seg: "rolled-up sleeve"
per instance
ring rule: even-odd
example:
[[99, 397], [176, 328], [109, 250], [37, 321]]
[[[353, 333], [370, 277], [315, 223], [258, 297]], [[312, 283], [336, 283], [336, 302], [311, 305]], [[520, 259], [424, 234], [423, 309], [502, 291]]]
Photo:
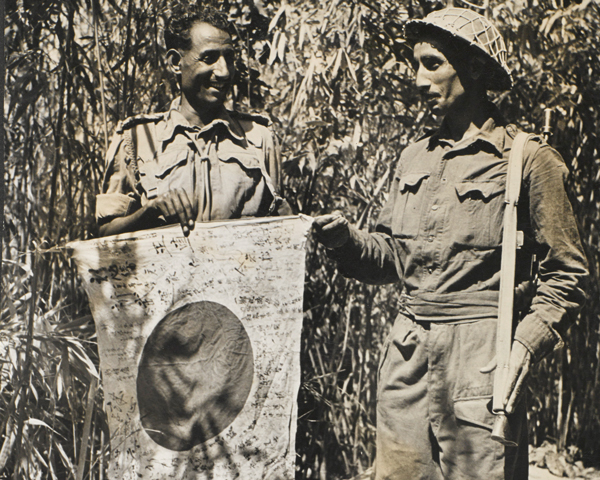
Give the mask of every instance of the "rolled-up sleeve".
[[560, 155], [547, 145], [543, 145], [531, 156], [532, 160], [525, 165], [524, 178], [529, 191], [530, 209], [530, 216], [537, 246], [536, 251], [539, 262], [539, 270], [537, 290], [528, 313], [518, 326], [514, 337], [529, 349], [536, 361], [540, 360], [554, 349], [562, 345], [562, 339], [566, 331], [575, 320], [585, 300], [585, 288], [588, 278], [588, 268], [572, 208], [567, 195], [565, 183], [568, 171]]
[[118, 133], [113, 138], [107, 154], [105, 170], [102, 191], [96, 198], [96, 219], [98, 224], [101, 225], [106, 223], [114, 218], [128, 216], [140, 208], [140, 197], [134, 186], [135, 181], [132, 177], [132, 173], [126, 167], [122, 138]]

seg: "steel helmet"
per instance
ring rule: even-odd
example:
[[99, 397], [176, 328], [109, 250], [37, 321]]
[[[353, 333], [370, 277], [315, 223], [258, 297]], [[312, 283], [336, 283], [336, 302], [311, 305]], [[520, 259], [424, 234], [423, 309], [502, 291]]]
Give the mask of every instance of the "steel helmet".
[[489, 75], [485, 77], [486, 87], [491, 90], [506, 90], [511, 88], [512, 84], [511, 74], [506, 62], [507, 56], [507, 51], [504, 41], [496, 27], [487, 19], [474, 11], [467, 9], [451, 7], [432, 12], [423, 19], [410, 21], [405, 24], [404, 31], [407, 39], [415, 41], [427, 35], [449, 40], [475, 49], [483, 54], [482, 58], [486, 60], [489, 71]]

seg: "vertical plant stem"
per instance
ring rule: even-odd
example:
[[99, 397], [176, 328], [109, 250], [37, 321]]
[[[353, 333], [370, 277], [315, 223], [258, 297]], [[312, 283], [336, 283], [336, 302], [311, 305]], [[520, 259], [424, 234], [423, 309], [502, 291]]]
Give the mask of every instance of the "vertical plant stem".
[[99, 6], [97, 0], [93, 0], [93, 13], [94, 33], [95, 49], [97, 64], [101, 97], [102, 112], [104, 136], [105, 153], [108, 149], [108, 133], [106, 109], [105, 89], [104, 80], [104, 76], [102, 68], [100, 45], [99, 46], [98, 23], [98, 12]]
[[104, 442], [104, 431], [101, 430], [100, 435], [100, 448], [99, 471], [99, 475], [98, 479], [103, 480], [104, 478], [104, 457], [105, 453]]
[[94, 412], [95, 399], [97, 388], [97, 378], [92, 377], [88, 393], [88, 398], [84, 426], [82, 434], [82, 439], [78, 456], [78, 463], [76, 475], [76, 480], [83, 480], [83, 477], [86, 460], [88, 444], [89, 444], [93, 412]]
[[36, 247], [36, 252], [32, 255], [32, 263], [31, 268], [33, 272], [29, 315], [26, 336], [25, 362], [20, 374], [21, 388], [21, 393], [18, 407], [16, 443], [17, 451], [15, 459], [16, 480], [22, 478], [29, 480], [21, 475], [21, 461], [23, 441], [22, 442], [25, 417], [26, 413], [25, 408], [28, 403], [30, 389], [29, 387], [31, 374], [33, 338], [34, 332], [34, 324], [37, 300], [38, 278], [39, 273], [36, 268], [39, 263], [39, 252]]
[[13, 418], [8, 411], [7, 415], [8, 417], [6, 425], [6, 429], [4, 434], [5, 438], [1, 448], [0, 449], [0, 473], [3, 471], [7, 462], [15, 442], [14, 426], [14, 422]]
[[46, 238], [50, 239], [52, 234], [56, 212], [56, 203], [58, 184], [58, 178], [61, 166], [60, 161], [61, 141], [62, 135], [65, 105], [65, 91], [67, 82], [67, 78], [70, 74], [68, 70], [69, 66], [70, 48], [70, 42], [72, 41], [73, 23], [73, 19], [72, 10], [67, 2], [67, 7], [69, 11], [68, 19], [69, 23], [68, 30], [65, 55], [61, 60], [63, 66], [59, 89], [60, 93], [58, 116], [55, 130], [54, 131], [54, 163], [51, 180], [51, 190], [49, 206], [49, 211], [48, 226]]
[[246, 40], [246, 46], [248, 62], [248, 73], [247, 80], [248, 100], [248, 107], [252, 109], [251, 96], [251, 68], [250, 45], [250, 37], [249, 32], [246, 32], [247, 37]]
[[566, 444], [569, 430], [569, 426], [575, 397], [575, 392], [571, 387], [570, 392], [570, 397], [567, 409], [567, 413], [565, 418], [564, 418], [562, 430], [559, 433], [559, 449], [563, 451], [566, 447]]
[[132, 31], [131, 33], [132, 23], [133, 0], [129, 0], [128, 5], [126, 25], [127, 25], [125, 49], [124, 54], [125, 59], [124, 66], [123, 91], [123, 107], [122, 118], [128, 117], [130, 115], [128, 98], [129, 94], [128, 88], [129, 84], [129, 64], [131, 56], [131, 41]]

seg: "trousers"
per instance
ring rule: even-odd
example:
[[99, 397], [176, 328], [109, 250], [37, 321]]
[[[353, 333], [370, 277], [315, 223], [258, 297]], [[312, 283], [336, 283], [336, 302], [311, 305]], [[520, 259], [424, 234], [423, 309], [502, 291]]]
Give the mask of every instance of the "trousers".
[[491, 412], [493, 373], [484, 374], [478, 371], [494, 358], [496, 335], [496, 319], [487, 319], [447, 322], [416, 322], [400, 313], [385, 343], [379, 365], [377, 404], [377, 452], [375, 475], [376, 480], [526, 480], [528, 476], [528, 449], [525, 400], [521, 399], [512, 419], [519, 442], [519, 447], [506, 447], [490, 439], [494, 416]]

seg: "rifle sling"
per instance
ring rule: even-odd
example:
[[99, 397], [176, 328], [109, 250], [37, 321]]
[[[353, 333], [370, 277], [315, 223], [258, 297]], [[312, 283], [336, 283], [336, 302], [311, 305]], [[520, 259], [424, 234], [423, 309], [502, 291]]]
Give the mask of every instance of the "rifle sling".
[[501, 262], [496, 349], [496, 357], [497, 365], [494, 377], [494, 390], [492, 410], [496, 412], [503, 412], [501, 393], [505, 388], [509, 365], [509, 359], [512, 343], [512, 334], [516, 259], [517, 239], [517, 207], [521, 186], [524, 150], [527, 142], [532, 135], [521, 132], [514, 139], [508, 162], [506, 185]]

